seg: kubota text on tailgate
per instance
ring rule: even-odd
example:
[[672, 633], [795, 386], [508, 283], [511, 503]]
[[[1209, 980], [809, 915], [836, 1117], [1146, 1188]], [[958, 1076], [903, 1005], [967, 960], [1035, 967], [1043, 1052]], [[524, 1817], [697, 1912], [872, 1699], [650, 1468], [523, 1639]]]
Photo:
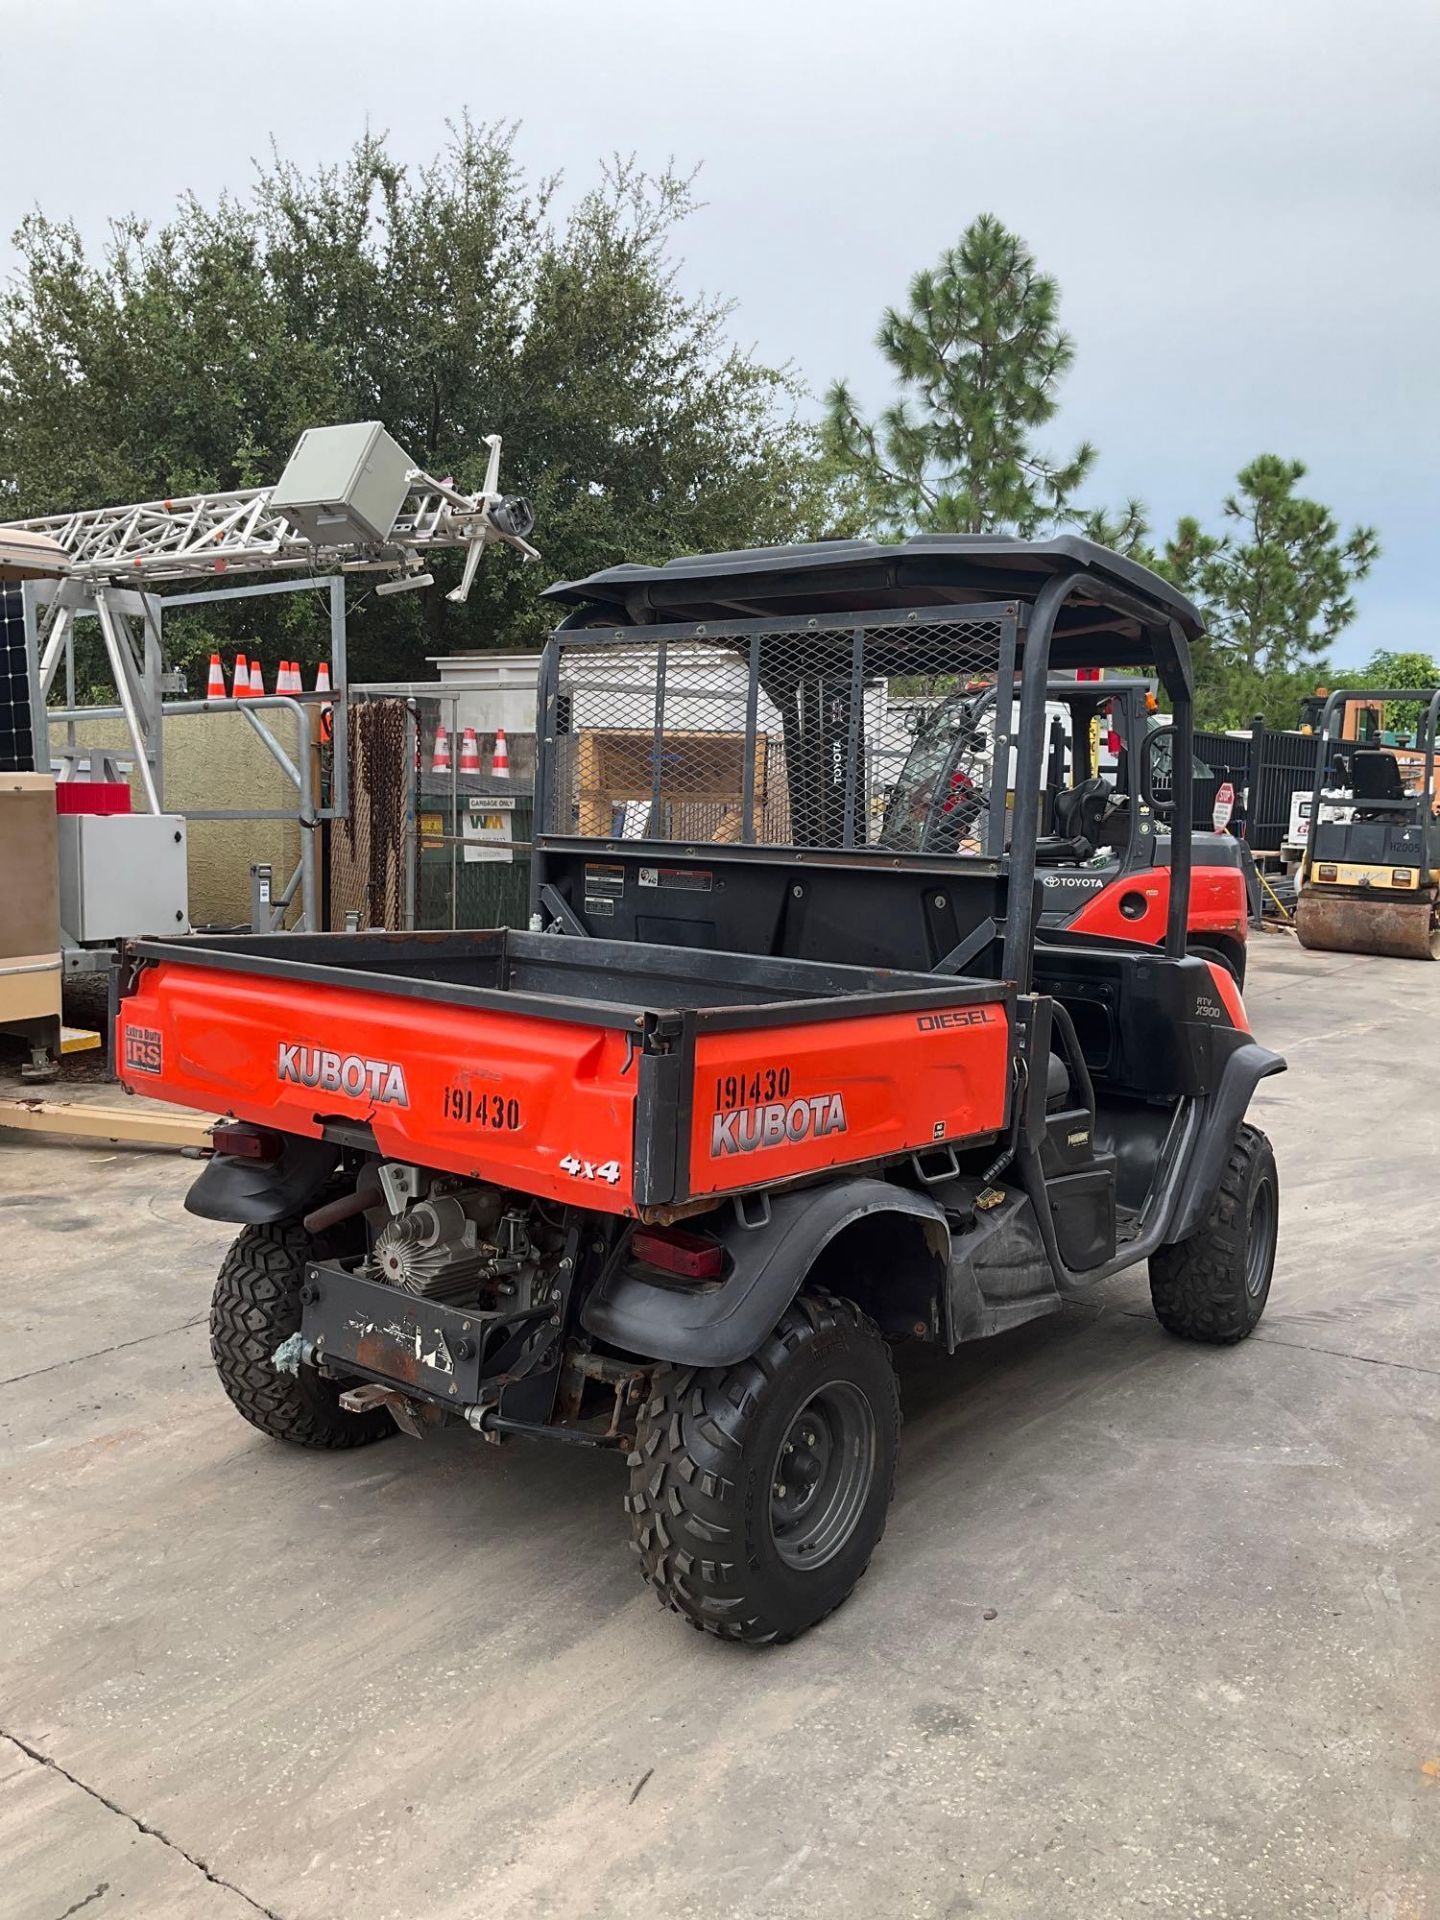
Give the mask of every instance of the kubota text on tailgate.
[[410, 1103], [403, 1066], [396, 1063], [350, 1054], [344, 1055], [308, 1044], [280, 1042], [278, 1046], [277, 1080], [329, 1092], [339, 1092], [356, 1099], [365, 1098], [382, 1105], [408, 1107]]

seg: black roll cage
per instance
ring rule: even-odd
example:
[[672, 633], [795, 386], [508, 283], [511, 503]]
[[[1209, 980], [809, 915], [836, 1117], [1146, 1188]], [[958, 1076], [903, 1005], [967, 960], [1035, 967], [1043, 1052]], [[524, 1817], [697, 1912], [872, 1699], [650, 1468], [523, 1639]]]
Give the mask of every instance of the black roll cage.
[[[574, 847], [568, 837], [548, 832], [559, 727], [560, 647], [716, 639], [793, 629], [896, 624], [921, 606], [932, 615], [952, 579], [969, 586], [942, 610], [954, 618], [1004, 617], [1019, 670], [1018, 713], [997, 711], [996, 767], [1016, 748], [1015, 799], [1008, 852], [992, 843], [986, 861], [1009, 875], [1001, 975], [1022, 994], [1031, 991], [1036, 920], [1036, 855], [1045, 772], [1047, 692], [1058, 622], [1068, 607], [1075, 611], [1062, 636], [1065, 667], [1153, 665], [1173, 711], [1173, 792], [1188, 795], [1193, 780], [1193, 692], [1188, 639], [1201, 633], [1199, 616], [1174, 590], [1137, 565], [1072, 536], [1036, 543], [959, 537], [915, 540], [893, 550], [863, 545], [864, 585], [844, 611], [832, 609], [855, 566], [848, 542], [833, 556], [816, 547], [711, 557], [655, 568], [622, 568], [548, 590], [547, 596], [574, 603], [545, 646], [539, 681], [532, 913], [542, 913], [547, 848]], [[1184, 957], [1192, 860], [1189, 809], [1177, 805], [1171, 825], [1170, 893], [1164, 953]], [[675, 842], [625, 841], [623, 851], [674, 860]], [[1021, 580], [1034, 599], [989, 600], [982, 589], [1002, 581], [1012, 589]], [[719, 612], [719, 619], [673, 619], [686, 604]], [[846, 860], [891, 859], [883, 848], [850, 848]], [[782, 601], [768, 616], [755, 604], [756, 597]], [[772, 859], [793, 862], [798, 854], [778, 848]], [[1009, 572], [986, 572], [997, 555]], [[799, 613], [807, 590], [818, 605]], [[886, 567], [884, 582], [876, 576], [877, 555]], [[958, 867], [967, 856], [945, 856]], [[1037, 568], [1049, 573], [1037, 587]]]
[[[1044, 783], [1045, 725], [1050, 649], [1057, 619], [1066, 601], [1084, 588], [1096, 594], [1096, 584], [1088, 571], [1077, 569], [1051, 578], [1037, 595], [1027, 627], [1022, 663], [1015, 815], [1011, 832], [1010, 893], [1012, 911], [1008, 912], [1001, 972], [1022, 991], [1029, 991], [1033, 956], [1036, 849], [1041, 830], [1040, 807]], [[1156, 666], [1171, 703], [1174, 732], [1172, 792], [1189, 795], [1193, 777], [1193, 698], [1188, 646], [1176, 619], [1164, 618], [1163, 628], [1169, 648], [1156, 646]], [[1191, 826], [1188, 808], [1177, 805], [1171, 825], [1170, 895], [1164, 952], [1175, 959], [1185, 955], [1191, 868]], [[1135, 619], [1146, 633], [1157, 630], [1157, 609], [1106, 582], [1102, 605]], [[1107, 666], [1102, 645], [1091, 665]]]

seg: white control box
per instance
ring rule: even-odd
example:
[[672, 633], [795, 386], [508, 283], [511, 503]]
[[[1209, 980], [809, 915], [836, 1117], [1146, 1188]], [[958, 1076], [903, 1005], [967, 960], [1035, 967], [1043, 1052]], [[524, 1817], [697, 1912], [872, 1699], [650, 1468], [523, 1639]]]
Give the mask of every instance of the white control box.
[[186, 822], [182, 816], [141, 814], [83, 815], [59, 816], [60, 916], [63, 928], [73, 939], [86, 944], [147, 935], [170, 935], [189, 932]]
[[382, 544], [388, 537], [408, 493], [412, 460], [377, 421], [309, 429], [302, 435], [270, 496], [270, 509], [284, 515], [306, 539], [319, 546], [349, 543]]

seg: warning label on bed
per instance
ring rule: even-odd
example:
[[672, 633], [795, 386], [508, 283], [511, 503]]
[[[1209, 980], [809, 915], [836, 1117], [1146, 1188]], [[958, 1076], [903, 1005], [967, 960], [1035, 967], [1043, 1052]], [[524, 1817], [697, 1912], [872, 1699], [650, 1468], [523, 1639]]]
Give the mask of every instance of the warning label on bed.
[[641, 887], [662, 888], [700, 892], [710, 892], [713, 888], [713, 875], [711, 870], [643, 866], [638, 869], [638, 883]]

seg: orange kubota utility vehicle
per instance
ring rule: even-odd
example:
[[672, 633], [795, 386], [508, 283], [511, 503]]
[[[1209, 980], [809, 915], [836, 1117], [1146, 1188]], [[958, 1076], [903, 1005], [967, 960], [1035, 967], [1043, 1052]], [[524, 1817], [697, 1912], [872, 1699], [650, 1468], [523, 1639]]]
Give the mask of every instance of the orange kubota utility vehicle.
[[[1230, 971], [1184, 951], [1191, 864], [1187, 808], [1172, 819], [1164, 947], [1044, 924], [1038, 862], [1050, 668], [1154, 666], [1174, 706], [1172, 789], [1189, 793], [1192, 607], [1155, 576], [1085, 541], [930, 537], [895, 546], [837, 543], [618, 568], [551, 591], [568, 613], [547, 650], [541, 684], [531, 932], [213, 937], [134, 943], [122, 985], [118, 1055], [135, 1090], [228, 1113], [187, 1205], [241, 1229], [219, 1275], [211, 1318], [214, 1362], [236, 1408], [267, 1435], [333, 1449], [459, 1420], [492, 1440], [524, 1434], [625, 1451], [631, 1536], [646, 1580], [692, 1624], [742, 1642], [793, 1638], [846, 1598], [881, 1538], [895, 1475], [899, 1422], [892, 1344], [955, 1345], [1014, 1326], [1144, 1259], [1159, 1321], [1177, 1336], [1220, 1344], [1242, 1340], [1263, 1313], [1276, 1245], [1279, 1187], [1269, 1143], [1245, 1118], [1257, 1082], [1284, 1064], [1253, 1039]], [[994, 739], [972, 766], [965, 832], [947, 852], [883, 845], [885, 814], [909, 748], [906, 702], [981, 678], [996, 687]]]

